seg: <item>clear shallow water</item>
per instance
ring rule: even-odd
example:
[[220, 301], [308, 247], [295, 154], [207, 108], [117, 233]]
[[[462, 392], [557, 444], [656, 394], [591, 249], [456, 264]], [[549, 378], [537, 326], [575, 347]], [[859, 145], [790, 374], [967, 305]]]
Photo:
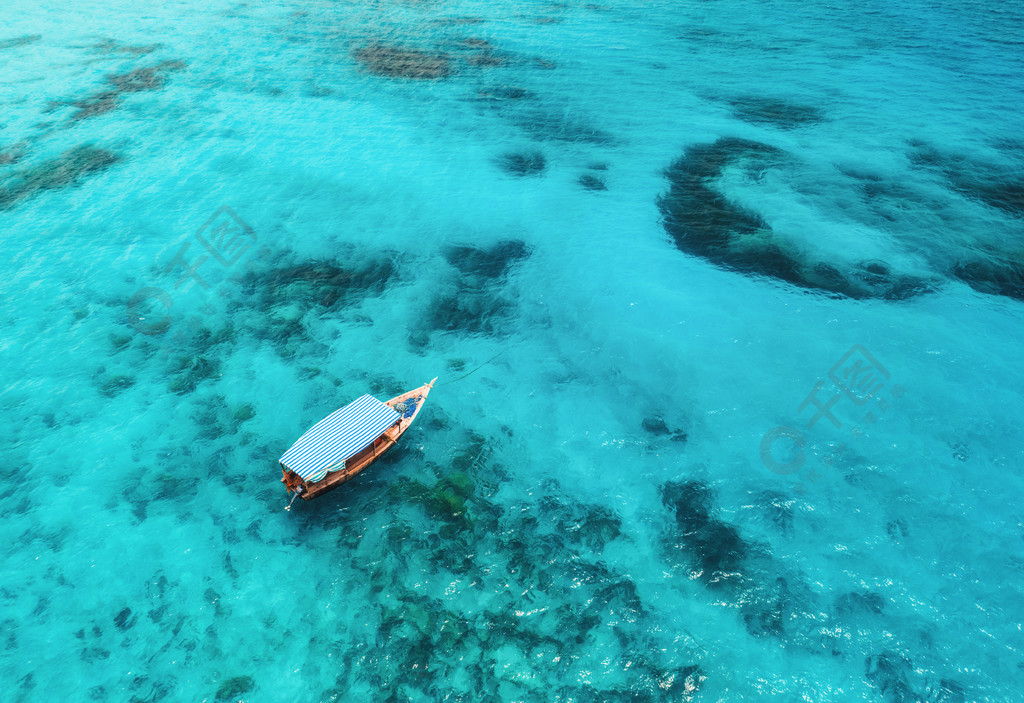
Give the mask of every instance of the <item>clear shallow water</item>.
[[[2, 291], [4, 571], [0, 607], [5, 652], [0, 681], [13, 700], [345, 700], [363, 698], [478, 700], [1011, 700], [1022, 687], [1019, 476], [1022, 187], [1020, 13], [1002, 6], [913, 3], [847, 10], [818, 4], [724, 2], [698, 5], [278, 4], [104, 3], [73, 13], [59, 6], [9, 5], [0, 42]], [[274, 461], [308, 425], [367, 390], [386, 398], [437, 375], [440, 383], [401, 449], [344, 489], [287, 513]], [[822, 403], [837, 393], [828, 372], [856, 344], [888, 372], [876, 423], [840, 393], [833, 424], [800, 407], [820, 379]], [[197, 269], [208, 289], [169, 265], [187, 242], [192, 263], [226, 206], [251, 228], [256, 240], [229, 269], [209, 258]], [[807, 464], [793, 475], [770, 472], [759, 457], [763, 436], [777, 426], [800, 428]], [[170, 315], [156, 297], [131, 298], [147, 288], [166, 292]], [[795, 457], [780, 441], [775, 459]]]

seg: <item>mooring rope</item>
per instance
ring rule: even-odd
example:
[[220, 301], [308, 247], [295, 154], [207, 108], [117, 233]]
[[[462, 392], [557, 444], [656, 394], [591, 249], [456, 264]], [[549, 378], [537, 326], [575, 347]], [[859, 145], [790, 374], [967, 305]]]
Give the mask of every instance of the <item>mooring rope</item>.
[[448, 385], [464, 379], [490, 363], [506, 352], [507, 348], [499, 352], [489, 359], [469, 372], [455, 379], [437, 385], [437, 387]]

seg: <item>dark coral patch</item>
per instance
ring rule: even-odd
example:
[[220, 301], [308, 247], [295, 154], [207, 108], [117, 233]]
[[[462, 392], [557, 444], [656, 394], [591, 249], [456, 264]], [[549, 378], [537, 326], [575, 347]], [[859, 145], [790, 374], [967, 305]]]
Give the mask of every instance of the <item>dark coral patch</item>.
[[518, 177], [538, 176], [544, 173], [547, 163], [545, 157], [539, 152], [527, 152], [525, 153], [507, 153], [498, 158], [498, 164], [505, 172]]
[[397, 271], [393, 261], [384, 258], [368, 261], [359, 266], [343, 267], [327, 261], [314, 261], [297, 265], [286, 266], [248, 274], [242, 282], [243, 292], [256, 298], [266, 310], [282, 303], [297, 303], [304, 306], [339, 307], [358, 300], [368, 295], [380, 294]]
[[689, 548], [696, 553], [702, 577], [710, 583], [715, 583], [739, 571], [745, 558], [746, 544], [735, 527], [718, 520], [710, 520], [686, 535]]
[[612, 135], [575, 116], [568, 111], [552, 111], [530, 110], [515, 118], [515, 124], [536, 139], [548, 139], [576, 143], [585, 143], [607, 145], [614, 143], [615, 139]]
[[1017, 261], [992, 255], [991, 258], [970, 260], [955, 264], [951, 271], [954, 276], [981, 293], [1004, 296], [1024, 301], [1024, 259]]
[[641, 425], [644, 430], [649, 433], [656, 436], [663, 436], [669, 438], [673, 441], [683, 443], [687, 441], [688, 437], [686, 432], [680, 429], [670, 428], [662, 417], [658, 416], [643, 418]]
[[[1024, 218], [1024, 180], [1020, 179], [1021, 164], [1019, 155], [1012, 149], [1003, 149], [1001, 164], [970, 155], [960, 154], [942, 150], [922, 141], [913, 141], [908, 155], [911, 162], [918, 169], [935, 174], [953, 191], [966, 198], [982, 204], [1017, 220]], [[1017, 236], [1010, 245], [1005, 247], [986, 243], [977, 244], [950, 267], [950, 274], [982, 293], [1024, 300], [1024, 259], [1020, 252], [1020, 240]]]
[[9, 176], [0, 188], [0, 210], [12, 208], [22, 201], [45, 191], [74, 186], [88, 175], [105, 170], [120, 160], [119, 155], [87, 144], [72, 148], [55, 158], [37, 165], [26, 168]]
[[577, 519], [574, 526], [581, 532], [584, 543], [592, 549], [600, 549], [608, 542], [617, 538], [622, 534], [622, 521], [611, 509], [598, 505], [587, 505], [583, 516]]
[[218, 688], [214, 700], [218, 702], [236, 701], [246, 694], [253, 690], [255, 683], [252, 677], [248, 676], [238, 676], [225, 680]]
[[14, 165], [21, 161], [25, 155], [25, 149], [23, 145], [18, 144], [4, 148], [0, 148], [0, 166], [7, 165]]
[[117, 395], [128, 388], [134, 385], [135, 381], [131, 376], [123, 375], [116, 375], [102, 383], [100, 390], [101, 394], [110, 397]]
[[1024, 181], [1009, 182], [985, 181], [970, 183], [970, 193], [990, 206], [997, 208], [1018, 217], [1024, 217]]
[[184, 61], [168, 60], [151, 67], [138, 68], [123, 74], [115, 74], [107, 76], [107, 82], [111, 84], [116, 91], [123, 92], [136, 92], [161, 89], [166, 85], [167, 73], [183, 70], [187, 65]]
[[149, 54], [161, 48], [163, 44], [137, 45], [127, 45], [111, 39], [106, 39], [93, 45], [89, 48], [98, 53], [117, 53], [134, 55], [139, 56]]
[[237, 433], [243, 423], [255, 416], [255, 411], [252, 405], [248, 404], [241, 406], [232, 413], [224, 397], [219, 395], [214, 395], [201, 399], [196, 406], [196, 410], [190, 415], [197, 425], [196, 436], [202, 439], [214, 439], [224, 436]]
[[439, 26], [462, 26], [484, 24], [486, 20], [480, 17], [467, 16], [465, 17], [453, 17], [439, 18], [432, 21], [432, 24]]
[[951, 444], [951, 456], [959, 461], [967, 461], [971, 455], [970, 447], [965, 443], [961, 441], [958, 441]]
[[1024, 300], [1024, 256], [1018, 261], [1008, 256], [1002, 257], [990, 251], [987, 258], [965, 261], [954, 264], [950, 272], [956, 277], [962, 280], [977, 292], [995, 296], [1004, 296], [1018, 300]]
[[755, 637], [782, 637], [786, 626], [797, 616], [796, 604], [806, 601], [810, 596], [800, 580], [785, 574], [773, 559], [767, 546], [745, 540], [737, 528], [714, 516], [714, 494], [702, 481], [667, 482], [661, 490], [663, 504], [674, 513], [676, 530], [665, 536], [670, 555], [675, 552], [683, 555], [692, 575], [708, 588], [735, 601], [747, 631]]
[[904, 703], [921, 700], [911, 687], [910, 679], [914, 669], [911, 660], [904, 654], [890, 651], [886, 651], [878, 655], [867, 657], [865, 661], [866, 677], [869, 682], [878, 689], [884, 700], [890, 703]]
[[[724, 137], [713, 143], [693, 146], [665, 172], [672, 186], [670, 192], [659, 200], [665, 227], [680, 249], [703, 257], [714, 263], [740, 271], [766, 274], [791, 282], [799, 282], [796, 262], [777, 245], [768, 239], [770, 228], [761, 217], [731, 202], [712, 186], [728, 165], [745, 159], [778, 160], [783, 153], [777, 148], [744, 139]], [[740, 249], [735, 242], [742, 237], [751, 241]]]
[[204, 354], [210, 353], [211, 349], [220, 345], [230, 344], [235, 341], [236, 333], [235, 329], [230, 325], [218, 329], [217, 331], [213, 331], [206, 327], [200, 327], [195, 333], [192, 339], [192, 344], [194, 349], [197, 353]]
[[968, 695], [964, 687], [956, 681], [946, 678], [942, 678], [934, 691], [933, 703], [967, 703]]
[[466, 59], [467, 63], [473, 66], [480, 67], [495, 67], [504, 65], [507, 61], [506, 57], [492, 51], [482, 51], [471, 56]]
[[[908, 158], [916, 168], [936, 175], [955, 193], [1007, 215], [1016, 221], [1024, 217], [1024, 180], [1020, 179], [1021, 163], [1018, 155], [1009, 149], [1000, 155], [1005, 158], [1002, 163], [995, 163], [975, 156], [943, 151], [924, 141], [911, 141]], [[955, 262], [949, 271], [950, 275], [962, 281], [981, 293], [1004, 296], [1024, 301], [1024, 258], [1020, 253], [1020, 237], [1006, 248], [988, 243], [979, 243]]]
[[465, 523], [468, 518], [466, 514], [468, 507], [466, 502], [471, 500], [476, 488], [470, 475], [462, 473], [454, 473], [449, 476], [436, 482], [432, 487], [417, 481], [406, 481], [402, 483], [401, 493], [411, 502], [421, 505], [432, 518], [452, 522]]
[[693, 146], [665, 172], [671, 184], [670, 191], [658, 200], [665, 228], [680, 250], [701, 257], [718, 266], [747, 274], [768, 276], [801, 287], [857, 299], [876, 297], [893, 300], [904, 299], [932, 289], [931, 283], [918, 278], [893, 274], [876, 262], [868, 262], [853, 266], [847, 274], [834, 265], [824, 262], [805, 261], [779, 239], [761, 216], [733, 202], [720, 192], [716, 185], [726, 168], [736, 165], [759, 170], [771, 168], [784, 160], [787, 156], [776, 147], [740, 138], [724, 137], [712, 143]]
[[886, 527], [887, 533], [893, 541], [898, 543], [909, 537], [909, 527], [905, 520], [901, 518], [897, 518], [887, 523]]
[[622, 535], [622, 521], [614, 511], [602, 505], [561, 501], [551, 496], [547, 496], [540, 501], [539, 516], [544, 524], [553, 526], [562, 542], [568, 541], [574, 548], [585, 547], [599, 552], [607, 543]]
[[116, 109], [120, 106], [120, 100], [119, 93], [115, 91], [105, 91], [80, 100], [73, 101], [69, 104], [79, 109], [71, 116], [71, 120], [79, 120], [101, 115], [112, 111]]
[[771, 97], [750, 95], [736, 98], [729, 101], [735, 115], [744, 121], [757, 124], [766, 124], [785, 129], [790, 129], [802, 126], [821, 122], [825, 119], [823, 113], [815, 107]]
[[782, 636], [792, 597], [788, 580], [778, 575], [773, 582], [769, 579], [761, 579], [748, 585], [741, 600], [740, 611], [745, 627], [750, 634], [756, 637]]
[[419, 49], [381, 44], [374, 44], [355, 50], [354, 56], [369, 72], [377, 76], [422, 79], [436, 79], [450, 75], [452, 71], [451, 62], [445, 54], [428, 52]]
[[654, 417], [644, 418], [641, 424], [643, 429], [648, 432], [655, 435], [667, 435], [671, 434], [671, 430], [668, 427], [662, 417]]
[[1024, 217], [1024, 181], [1019, 177], [1020, 166], [1011, 167], [988, 163], [976, 158], [942, 151], [925, 142], [914, 141], [909, 156], [911, 163], [920, 168], [927, 169], [942, 175], [952, 188], [964, 196], [1017, 217]]
[[687, 532], [697, 529], [709, 521], [713, 495], [709, 487], [704, 483], [696, 481], [668, 482], [661, 489], [662, 503], [673, 512], [677, 525]]
[[485, 50], [489, 50], [494, 48], [492, 44], [486, 39], [469, 37], [461, 40], [458, 43], [464, 46], [474, 48]]
[[499, 333], [503, 324], [514, 313], [515, 305], [513, 300], [499, 293], [498, 289], [514, 265], [530, 256], [530, 247], [520, 240], [504, 240], [486, 248], [460, 245], [447, 247], [443, 253], [447, 261], [458, 270], [454, 290], [437, 295], [425, 315], [423, 325], [424, 332], [410, 339], [425, 344], [429, 339], [429, 331], [441, 331], [491, 335]]
[[28, 45], [41, 40], [42, 35], [35, 34], [33, 35], [25, 35], [4, 40], [0, 40], [0, 50], [10, 49]]
[[456, 293], [435, 297], [425, 320], [425, 326], [431, 330], [490, 335], [497, 333], [502, 322], [511, 315], [514, 308], [512, 300], [485, 291], [469, 289], [464, 289]]
[[525, 89], [514, 86], [499, 85], [480, 89], [477, 93], [478, 97], [483, 100], [503, 101], [520, 100], [527, 98], [532, 97], [531, 93]]
[[251, 270], [242, 277], [237, 305], [243, 305], [257, 314], [240, 317], [242, 328], [260, 339], [272, 342], [283, 357], [291, 357], [298, 351], [292, 342], [306, 340], [307, 330], [304, 320], [307, 315], [319, 315], [329, 310], [337, 313], [355, 306], [366, 298], [382, 294], [397, 272], [397, 264], [388, 256], [360, 258], [353, 251], [347, 260], [354, 262], [344, 266], [332, 261], [312, 261], [299, 264], [287, 264], [272, 268]]
[[777, 491], [768, 490], [761, 493], [757, 499], [757, 504], [763, 511], [768, 520], [777, 528], [784, 533], [788, 534], [792, 531], [794, 518], [793, 511], [793, 501]]
[[121, 96], [126, 93], [138, 92], [161, 89], [166, 85], [168, 73], [185, 69], [187, 63], [176, 60], [167, 60], [154, 66], [135, 69], [126, 73], [108, 75], [106, 79], [112, 89], [105, 90], [83, 99], [69, 102], [71, 106], [79, 108], [72, 116], [71, 120], [79, 120], [108, 113], [118, 108], [121, 103]]
[[[450, 463], [430, 466], [437, 480], [401, 478], [385, 482], [381, 491], [360, 497], [379, 513], [392, 516], [385, 529], [356, 535], [354, 530], [338, 530], [347, 545], [359, 543], [361, 554], [346, 557], [362, 565], [369, 592], [388, 596], [364, 615], [379, 626], [365, 641], [350, 644], [362, 661], [358, 670], [344, 666], [325, 695], [338, 700], [353, 698], [355, 686], [394, 687], [410, 697], [429, 699], [439, 689], [450, 693], [453, 700], [476, 700], [479, 691], [501, 690], [505, 699], [538, 700], [545, 662], [558, 662], [560, 681], [548, 698], [567, 701], [692, 700], [705, 679], [699, 667], [686, 662], [682, 646], [669, 652], [652, 646], [646, 637], [659, 620], [644, 598], [644, 585], [580, 548], [591, 530], [597, 543], [614, 538], [620, 526], [614, 512], [602, 506], [581, 504], [564, 494], [553, 480], [540, 487], [540, 501], [526, 495], [510, 503], [491, 499], [511, 477], [488, 451], [501, 442], [470, 433], [469, 441], [456, 444]], [[455, 577], [487, 589], [500, 582], [498, 595], [480, 607], [454, 609], [448, 598], [425, 595], [407, 565], [414, 562], [442, 578]], [[606, 648], [607, 672], [591, 673], [581, 682], [579, 652], [600, 642]], [[316, 529], [323, 529], [322, 516], [316, 517]]]
[[125, 607], [115, 616], [114, 621], [115, 626], [120, 630], [124, 631], [133, 627], [136, 622], [137, 618], [129, 607]]
[[593, 174], [583, 174], [577, 179], [580, 186], [589, 191], [604, 191], [608, 189], [604, 178], [592, 175]]
[[506, 275], [514, 265], [529, 257], [531, 251], [528, 245], [521, 240], [503, 240], [487, 248], [468, 246], [450, 246], [443, 251], [446, 260], [464, 274], [494, 278]]
[[172, 379], [168, 388], [175, 393], [181, 395], [193, 392], [202, 381], [220, 377], [220, 365], [219, 361], [202, 356], [185, 356], [177, 357], [173, 363], [171, 369]]
[[673, 511], [686, 548], [693, 556], [702, 579], [709, 584], [716, 584], [740, 571], [748, 549], [747, 545], [735, 527], [712, 517], [711, 510], [713, 495], [709, 487], [702, 482], [688, 481], [681, 483], [668, 483], [662, 489], [662, 502]]

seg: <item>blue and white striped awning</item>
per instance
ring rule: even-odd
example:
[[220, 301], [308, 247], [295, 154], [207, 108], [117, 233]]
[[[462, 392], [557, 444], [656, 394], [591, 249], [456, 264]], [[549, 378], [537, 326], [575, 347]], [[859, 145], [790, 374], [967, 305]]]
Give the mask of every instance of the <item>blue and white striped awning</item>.
[[364, 395], [328, 416], [307, 431], [280, 459], [280, 463], [309, 483], [319, 481], [330, 471], [340, 467], [341, 463], [368, 446], [387, 429], [398, 421], [401, 415], [389, 406], [369, 395]]

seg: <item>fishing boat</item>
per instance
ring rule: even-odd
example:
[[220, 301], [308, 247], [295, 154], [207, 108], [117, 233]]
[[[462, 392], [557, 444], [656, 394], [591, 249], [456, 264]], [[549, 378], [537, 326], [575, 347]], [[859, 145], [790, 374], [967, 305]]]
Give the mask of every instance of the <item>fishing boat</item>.
[[320, 421], [300, 437], [279, 460], [283, 473], [282, 481], [289, 492], [295, 493], [287, 509], [297, 496], [309, 501], [352, 479], [394, 446], [416, 418], [437, 378], [428, 383], [384, 402], [367, 394], [338, 409]]

